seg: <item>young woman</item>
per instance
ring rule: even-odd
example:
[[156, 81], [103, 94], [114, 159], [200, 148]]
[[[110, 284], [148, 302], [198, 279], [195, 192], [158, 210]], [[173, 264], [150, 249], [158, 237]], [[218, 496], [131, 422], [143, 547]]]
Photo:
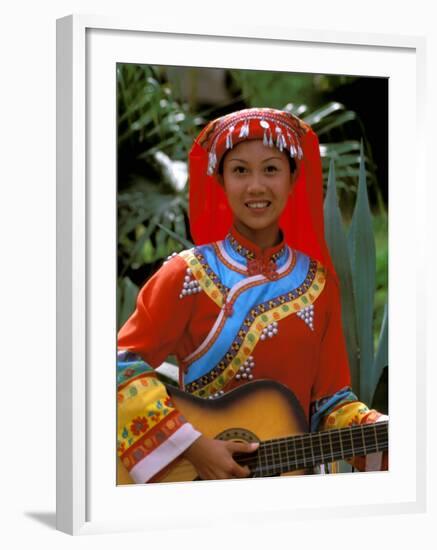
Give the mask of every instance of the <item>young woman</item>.
[[[190, 228], [196, 247], [172, 256], [140, 291], [135, 312], [119, 332], [118, 442], [120, 459], [135, 483], [152, 481], [168, 465], [181, 455], [189, 460], [202, 479], [219, 479], [248, 476], [251, 470], [234, 459], [234, 453], [252, 453], [258, 445], [208, 438], [187, 421], [171, 401], [165, 389], [148, 366], [157, 367], [172, 353], [179, 361], [181, 389], [199, 397], [217, 398], [254, 380], [273, 379], [291, 389], [303, 410], [312, 431], [378, 421], [382, 416], [360, 402], [350, 389], [350, 374], [342, 329], [338, 282], [324, 238], [322, 170], [317, 136], [307, 124], [290, 113], [266, 108], [255, 108], [235, 112], [210, 122], [195, 141], [190, 154]], [[354, 459], [356, 467], [366, 468], [363, 460]]]

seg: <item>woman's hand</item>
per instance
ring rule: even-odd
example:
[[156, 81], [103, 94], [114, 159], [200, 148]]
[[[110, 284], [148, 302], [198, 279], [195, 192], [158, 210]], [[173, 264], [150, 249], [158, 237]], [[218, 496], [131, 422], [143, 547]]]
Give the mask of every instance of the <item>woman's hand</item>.
[[233, 458], [233, 453], [250, 453], [255, 451], [259, 445], [258, 443], [244, 443], [229, 441], [224, 441], [212, 439], [202, 435], [182, 454], [193, 464], [201, 479], [218, 479], [241, 478], [249, 476], [250, 472], [248, 466], [240, 466]]

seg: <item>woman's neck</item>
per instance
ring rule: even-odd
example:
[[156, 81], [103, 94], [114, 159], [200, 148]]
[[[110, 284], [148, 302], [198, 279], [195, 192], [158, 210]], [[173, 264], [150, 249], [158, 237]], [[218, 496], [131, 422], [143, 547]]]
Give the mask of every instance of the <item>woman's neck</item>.
[[244, 237], [260, 248], [263, 251], [279, 244], [282, 239], [280, 230], [278, 225], [258, 230], [249, 227], [235, 219], [234, 223], [235, 229]]

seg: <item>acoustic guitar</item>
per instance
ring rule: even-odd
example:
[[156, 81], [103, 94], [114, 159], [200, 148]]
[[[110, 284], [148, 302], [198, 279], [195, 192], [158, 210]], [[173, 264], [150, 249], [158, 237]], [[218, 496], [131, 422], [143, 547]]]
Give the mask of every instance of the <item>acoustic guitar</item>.
[[[285, 385], [269, 380], [259, 380], [248, 383], [214, 399], [205, 399], [193, 396], [174, 387], [167, 387], [175, 406], [193, 426], [206, 436], [222, 440], [231, 440], [243, 442], [260, 442], [259, 448], [255, 452], [234, 454], [235, 460], [242, 465], [248, 465], [251, 472], [250, 477], [265, 477], [311, 473], [315, 466], [381, 451], [388, 449], [388, 421], [352, 427], [309, 433], [307, 419], [295, 395]], [[188, 459], [178, 458], [156, 475], [151, 481], [158, 482], [194, 481], [199, 479], [196, 471]], [[120, 460], [118, 460], [117, 484], [128, 484], [133, 482]]]

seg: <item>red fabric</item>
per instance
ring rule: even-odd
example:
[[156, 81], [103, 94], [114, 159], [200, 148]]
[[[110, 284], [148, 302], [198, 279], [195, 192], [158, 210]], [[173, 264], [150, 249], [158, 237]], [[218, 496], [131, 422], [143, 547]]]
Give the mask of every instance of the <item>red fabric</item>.
[[[335, 272], [325, 239], [324, 232], [323, 199], [323, 179], [318, 137], [310, 127], [289, 113], [268, 109], [251, 109], [233, 113], [209, 123], [199, 135], [195, 141], [189, 155], [190, 210], [189, 214], [191, 233], [195, 243], [199, 245], [223, 239], [232, 224], [232, 215], [224, 192], [214, 175], [208, 175], [208, 154], [218, 130], [224, 121], [241, 120], [241, 113], [258, 114], [265, 111], [275, 113], [279, 120], [296, 125], [303, 156], [301, 160], [296, 159], [298, 167], [298, 175], [293, 192], [280, 219], [280, 226], [284, 233], [286, 242], [292, 247], [322, 262], [336, 278]], [[238, 138], [238, 127], [236, 122], [233, 136], [233, 146], [245, 139], [262, 139], [264, 129], [258, 124], [253, 124], [250, 128], [250, 138]], [[227, 134], [223, 132], [217, 144], [217, 166], [226, 150], [225, 143]]]

